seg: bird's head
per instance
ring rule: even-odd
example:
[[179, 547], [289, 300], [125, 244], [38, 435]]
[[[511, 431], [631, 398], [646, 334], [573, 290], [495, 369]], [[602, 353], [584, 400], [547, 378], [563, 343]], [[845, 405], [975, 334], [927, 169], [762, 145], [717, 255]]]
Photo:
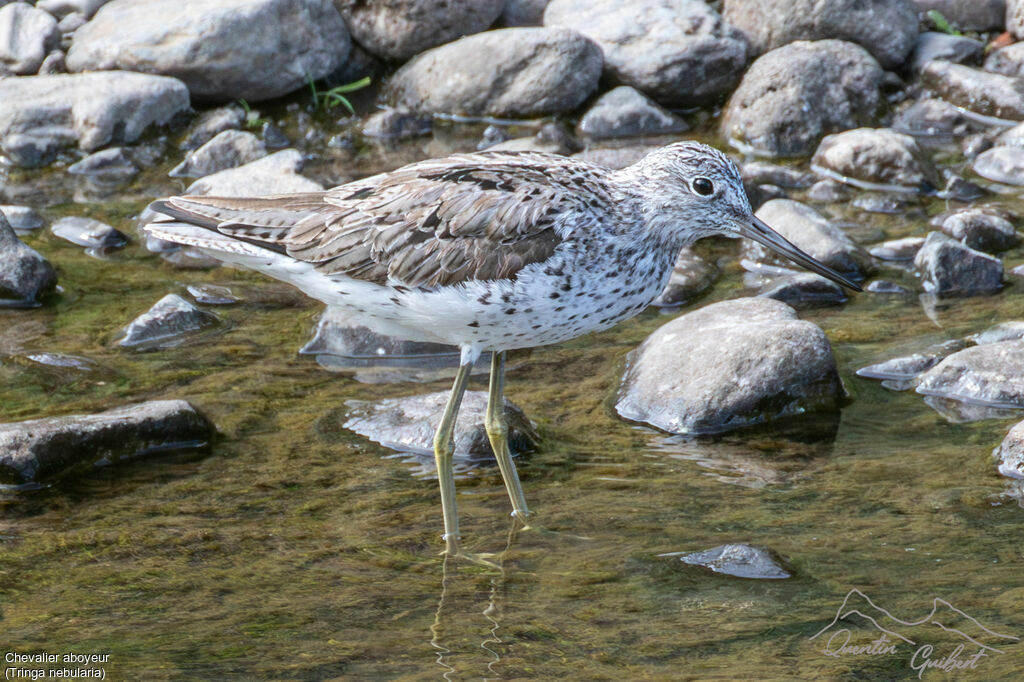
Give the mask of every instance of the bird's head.
[[736, 165], [722, 152], [701, 143], [685, 141], [663, 147], [652, 152], [635, 164], [620, 172], [628, 176], [634, 189], [642, 195], [648, 225], [668, 244], [681, 247], [707, 236], [746, 237], [754, 240], [805, 268], [851, 289], [860, 291], [859, 287], [791, 243], [754, 215]]

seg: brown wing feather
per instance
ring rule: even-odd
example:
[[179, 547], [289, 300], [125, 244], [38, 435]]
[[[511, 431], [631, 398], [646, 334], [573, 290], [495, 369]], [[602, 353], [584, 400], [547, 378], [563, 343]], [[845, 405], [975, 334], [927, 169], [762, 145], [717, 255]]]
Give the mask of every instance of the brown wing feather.
[[[574, 212], [580, 220], [588, 218], [595, 198], [601, 198], [603, 169], [562, 157], [533, 153], [483, 153], [462, 155], [418, 163], [319, 193], [251, 199], [200, 197], [176, 197], [155, 205], [156, 209], [188, 222], [272, 249], [313, 264], [326, 275], [340, 274], [376, 283], [395, 282], [409, 287], [447, 285], [472, 279], [485, 280], [514, 277], [524, 266], [549, 259], [562, 240], [554, 227], [554, 216]], [[568, 173], [549, 173], [553, 165], [561, 166]]]

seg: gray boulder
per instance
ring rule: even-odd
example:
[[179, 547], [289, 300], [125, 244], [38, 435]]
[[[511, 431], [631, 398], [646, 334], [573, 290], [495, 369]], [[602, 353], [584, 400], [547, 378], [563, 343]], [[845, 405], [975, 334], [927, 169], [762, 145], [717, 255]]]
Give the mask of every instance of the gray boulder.
[[1024, 340], [1010, 340], [970, 347], [949, 356], [920, 377], [916, 391], [924, 395], [995, 407], [1024, 408]]
[[677, 318], [655, 331], [630, 356], [615, 407], [619, 415], [629, 420], [643, 422], [672, 433], [685, 434], [714, 433], [817, 410], [836, 408], [844, 394], [828, 338], [815, 324], [797, 319], [794, 309], [775, 300], [747, 298], [716, 303]]
[[190, 152], [183, 161], [169, 172], [169, 177], [200, 177], [255, 161], [267, 155], [267, 151], [263, 142], [252, 133], [235, 130], [225, 130], [197, 149]]
[[279, 97], [331, 73], [346, 60], [350, 43], [344, 20], [329, 0], [183, 0], [171, 3], [160, 0], [114, 0], [103, 6], [92, 20], [76, 31], [66, 60], [69, 71], [127, 70], [172, 76], [184, 82], [195, 99], [221, 101], [240, 98], [255, 101]]
[[[714, 572], [741, 578], [754, 579], [784, 579], [792, 577], [793, 571], [776, 553], [767, 548], [744, 544], [730, 544], [719, 546], [703, 551], [686, 554], [680, 557], [680, 561], [687, 564], [704, 567]], [[675, 553], [662, 556], [676, 556]]]
[[755, 61], [730, 99], [722, 117], [720, 127], [723, 136], [737, 146], [768, 156], [799, 156], [812, 154], [821, 139], [827, 134], [871, 124], [881, 103], [880, 90], [882, 70], [868, 52], [855, 44], [834, 40], [795, 42], [767, 53]]
[[619, 86], [601, 96], [582, 117], [577, 127], [578, 134], [583, 137], [595, 139], [676, 133], [688, 130], [689, 127], [684, 120], [668, 111], [630, 86]]
[[939, 11], [949, 23], [960, 30], [975, 31], [1002, 30], [1005, 24], [1006, 14], [1006, 0], [913, 0], [921, 13], [931, 10]]
[[385, 86], [384, 99], [392, 106], [416, 112], [440, 112], [476, 116], [529, 117], [574, 110], [596, 89], [602, 66], [601, 49], [592, 41], [575, 32], [557, 28], [515, 28], [492, 31], [467, 37], [420, 54], [397, 71]]
[[971, 62], [976, 63], [980, 61], [984, 51], [985, 46], [981, 41], [963, 36], [950, 35], [945, 33], [935, 32], [923, 32], [918, 35], [910, 65], [910, 69], [915, 72], [920, 71], [926, 63], [935, 60], [942, 60], [957, 63]]
[[[872, 269], [871, 257], [864, 249], [857, 245], [839, 228], [811, 207], [796, 201], [785, 199], [773, 199], [759, 208], [756, 215], [783, 236], [818, 260], [841, 273], [856, 279], [863, 279]], [[756, 242], [744, 239], [743, 256], [751, 261], [791, 268], [798, 267]]]
[[38, 297], [54, 289], [57, 283], [57, 275], [50, 263], [32, 248], [24, 244], [15, 233], [2, 212], [0, 212], [0, 305], [33, 305]]
[[811, 161], [814, 170], [852, 185], [867, 189], [892, 189], [903, 188], [930, 193], [942, 185], [941, 176], [930, 158], [918, 145], [913, 137], [887, 129], [861, 128], [827, 136], [822, 140]]
[[176, 346], [195, 333], [217, 325], [220, 319], [215, 315], [200, 309], [176, 294], [169, 294], [161, 299], [149, 310], [138, 317], [123, 329], [118, 344], [121, 348], [144, 350]]
[[[449, 392], [443, 391], [419, 396], [386, 399], [374, 402], [354, 400], [345, 401], [349, 416], [343, 427], [393, 450], [425, 457], [427, 466], [433, 465], [432, 445], [435, 432], [449, 397]], [[454, 431], [455, 450], [454, 457], [459, 464], [495, 459], [484, 427], [487, 399], [487, 393], [483, 391], [466, 391]], [[540, 440], [533, 426], [520, 408], [506, 400], [504, 410], [509, 428], [509, 444], [513, 455], [534, 450]]]
[[353, 39], [369, 52], [386, 60], [402, 62], [428, 49], [453, 41], [460, 37], [481, 32], [490, 27], [501, 14], [505, 4], [504, 0], [376, 0], [369, 2], [362, 0], [334, 0], [352, 34]]
[[122, 459], [165, 450], [199, 447], [209, 442], [215, 435], [215, 427], [187, 402], [180, 400], [159, 400], [118, 408], [95, 414], [46, 418], [0, 425], [0, 477], [22, 484], [51, 478], [77, 468], [116, 462]]
[[710, 288], [719, 274], [718, 268], [701, 257], [688, 248], [684, 248], [679, 253], [668, 283], [660, 295], [653, 301], [651, 305], [668, 307], [679, 306], [694, 300]]
[[924, 66], [921, 73], [923, 83], [948, 102], [981, 115], [1010, 120], [1024, 120], [1024, 80], [945, 61], [931, 61]]
[[868, 3], [857, 0], [725, 0], [723, 12], [725, 19], [742, 31], [749, 41], [752, 53], [758, 55], [799, 40], [839, 39], [859, 44], [870, 52], [882, 66], [888, 69], [896, 69], [902, 65], [913, 48], [918, 32], [918, 22], [914, 6], [909, 0], [874, 0]]
[[294, 149], [286, 149], [243, 165], [207, 175], [192, 183], [186, 190], [187, 194], [241, 197], [250, 197], [297, 192], [313, 192], [323, 190], [323, 186], [316, 182], [300, 175], [303, 165], [302, 153]]
[[0, 8], [0, 78], [4, 75], [24, 75], [35, 74], [39, 69], [46, 55], [60, 46], [61, 36], [55, 18], [48, 13], [24, 2], [14, 2]]
[[997, 209], [968, 207], [943, 213], [932, 219], [931, 224], [946, 234], [974, 249], [991, 253], [1004, 251], [1019, 244], [1019, 236], [1006, 213]]
[[922, 274], [922, 281], [925, 291], [941, 297], [969, 296], [993, 293], [1002, 287], [1003, 267], [999, 259], [971, 248], [939, 232], [930, 232], [915, 258], [914, 265]]
[[1011, 146], [999, 145], [980, 153], [972, 162], [972, 169], [981, 177], [1003, 184], [1019, 186], [1024, 185], [1024, 147], [1015, 145]]
[[545, 11], [544, 24], [572, 29], [596, 41], [604, 52], [605, 72], [617, 83], [633, 86], [666, 106], [691, 106], [712, 103], [733, 89], [741, 77], [747, 56], [746, 40], [702, 0], [635, 0], [626, 4], [616, 0], [551, 0]]
[[180, 81], [160, 76], [125, 72], [103, 72], [83, 74], [43, 76], [0, 79], [0, 148], [19, 166], [38, 166], [47, 164], [59, 148], [76, 144], [86, 151], [93, 151], [115, 139], [131, 142], [137, 140], [149, 126], [167, 124], [173, 117], [189, 108], [188, 91]]

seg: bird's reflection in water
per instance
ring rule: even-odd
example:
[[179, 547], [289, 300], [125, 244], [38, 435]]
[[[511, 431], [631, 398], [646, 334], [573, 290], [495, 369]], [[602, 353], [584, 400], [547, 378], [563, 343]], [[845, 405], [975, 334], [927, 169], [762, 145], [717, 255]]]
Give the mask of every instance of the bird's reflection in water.
[[[485, 561], [470, 561], [461, 557], [445, 555], [442, 564], [441, 592], [434, 621], [430, 628], [431, 637], [428, 644], [435, 650], [437, 664], [442, 670], [441, 678], [450, 681], [468, 676], [478, 677], [464, 670], [460, 672], [455, 666], [455, 657], [465, 653], [454, 641], [460, 639], [460, 631], [471, 631], [472, 625], [463, 630], [456, 625], [456, 619], [462, 614], [481, 614], [487, 623], [486, 635], [478, 646], [486, 653], [487, 662], [482, 676], [483, 680], [500, 679], [501, 673], [498, 667], [502, 660], [502, 653], [507, 645], [499, 633], [503, 625], [505, 588], [509, 575], [505, 562], [510, 549], [524, 526], [519, 519], [513, 517], [504, 549]], [[477, 593], [473, 586], [480, 575], [477, 568], [480, 564], [487, 573], [489, 585], [487, 603], [482, 611], [460, 609], [459, 588], [472, 590], [469, 599], [475, 599]], [[472, 569], [472, 575], [468, 571], [460, 577], [459, 567]]]

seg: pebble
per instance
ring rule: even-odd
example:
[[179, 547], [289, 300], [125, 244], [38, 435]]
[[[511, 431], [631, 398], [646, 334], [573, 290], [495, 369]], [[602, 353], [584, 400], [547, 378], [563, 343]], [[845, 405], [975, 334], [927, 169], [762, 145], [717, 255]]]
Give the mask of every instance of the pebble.
[[[679, 557], [683, 563], [707, 568], [714, 572], [741, 578], [754, 579], [784, 579], [792, 577], [793, 572], [779, 556], [767, 548], [743, 544], [729, 544], [719, 546], [706, 550], [683, 555]], [[679, 556], [674, 553], [661, 556]]]

